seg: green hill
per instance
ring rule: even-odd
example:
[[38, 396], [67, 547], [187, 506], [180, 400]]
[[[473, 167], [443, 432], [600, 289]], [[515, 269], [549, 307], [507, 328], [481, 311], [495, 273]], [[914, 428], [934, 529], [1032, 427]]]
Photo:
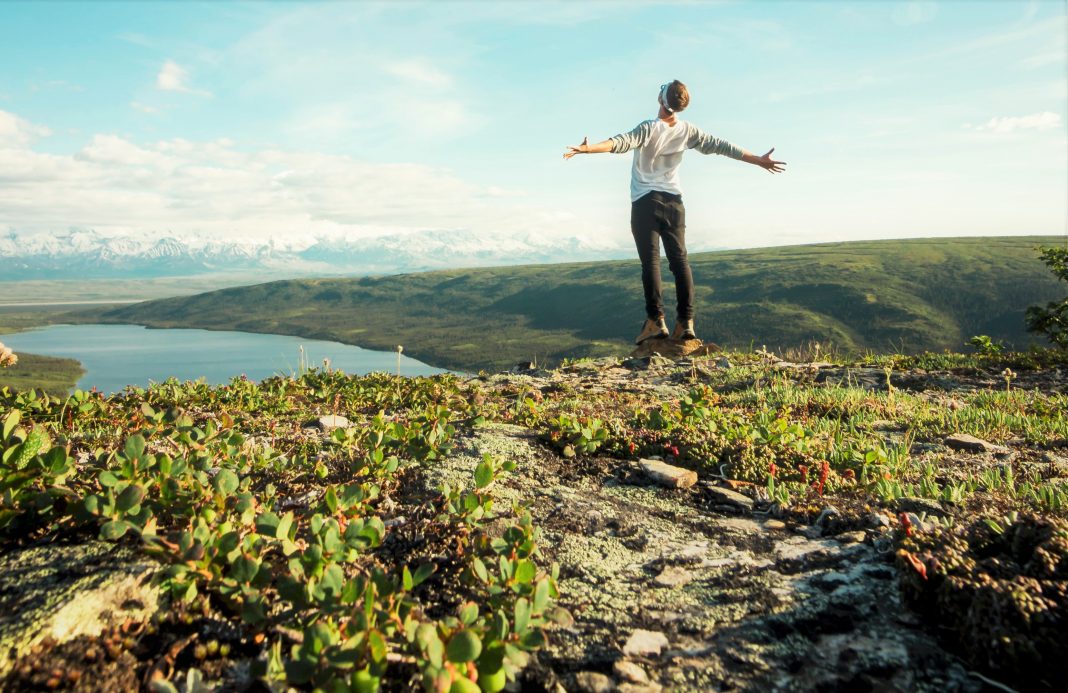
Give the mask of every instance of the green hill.
[[[429, 363], [459, 369], [502, 368], [521, 360], [550, 360], [623, 352], [644, 318], [639, 266], [636, 260], [443, 271], [382, 277], [280, 281], [149, 302], [97, 312], [90, 319], [162, 327], [191, 327], [300, 335], [386, 350], [403, 343], [406, 353]], [[691, 254], [698, 309], [696, 325], [701, 336], [726, 346], [766, 345], [770, 348], [792, 347], [813, 340], [846, 350], [907, 351], [959, 348], [970, 336], [983, 333], [1020, 348], [1031, 342], [1022, 320], [1026, 306], [1055, 299], [1063, 290], [1037, 256], [1036, 247], [1064, 242], [1058, 237], [990, 237], [853, 242]], [[670, 310], [675, 297], [665, 262], [665, 295]]]

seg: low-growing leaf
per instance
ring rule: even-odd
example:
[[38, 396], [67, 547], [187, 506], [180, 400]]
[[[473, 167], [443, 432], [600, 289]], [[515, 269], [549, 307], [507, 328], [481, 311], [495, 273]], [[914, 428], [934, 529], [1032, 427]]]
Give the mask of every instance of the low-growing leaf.
[[235, 560], [231, 568], [230, 575], [233, 579], [243, 583], [251, 582], [260, 568], [260, 563], [258, 560], [242, 555]]
[[380, 677], [375, 676], [370, 673], [369, 669], [364, 669], [353, 673], [352, 682], [355, 693], [377, 693], [380, 689], [381, 685], [381, 681]]
[[515, 632], [522, 634], [528, 627], [531, 615], [530, 605], [527, 599], [521, 597], [516, 602], [514, 608]]
[[240, 481], [236, 473], [229, 469], [224, 468], [217, 473], [212, 481], [213, 488], [220, 494], [226, 496], [230, 495], [238, 488]]
[[144, 453], [146, 446], [144, 438], [140, 435], [136, 435], [127, 439], [124, 448], [124, 456], [129, 460], [141, 458]]
[[449, 689], [449, 693], [481, 693], [481, 690], [477, 684], [464, 676], [460, 676], [455, 679]]
[[475, 660], [481, 653], [482, 649], [482, 644], [479, 636], [470, 630], [464, 629], [456, 632], [450, 639], [446, 647], [446, 652], [448, 660], [455, 663], [464, 663]]
[[116, 508], [120, 511], [124, 512], [131, 511], [140, 504], [145, 495], [145, 489], [137, 484], [131, 484], [120, 493], [116, 499]]
[[461, 606], [459, 614], [460, 621], [466, 626], [470, 626], [478, 619], [479, 609], [477, 604], [473, 602], [467, 602]]
[[527, 584], [533, 581], [536, 575], [536, 567], [532, 562], [526, 559], [521, 559], [516, 562], [515, 573], [515, 580], [520, 584]]
[[426, 655], [429, 662], [433, 665], [439, 667], [443, 664], [444, 646], [434, 626], [429, 624], [421, 624], [416, 631], [416, 640], [422, 650]]
[[387, 655], [387, 648], [385, 640], [382, 635], [376, 630], [372, 630], [368, 635], [368, 650], [374, 662], [383, 663]]
[[411, 579], [413, 586], [417, 587], [424, 583], [431, 576], [438, 570], [437, 564], [431, 563], [425, 563], [416, 569]]
[[100, 533], [100, 538], [105, 540], [112, 541], [116, 540], [122, 537], [131, 527], [130, 523], [119, 520], [112, 520], [101, 526]]
[[476, 486], [479, 489], [487, 487], [493, 481], [494, 475], [494, 468], [491, 459], [483, 459], [476, 468], [474, 475]]
[[13, 409], [5, 418], [2, 427], [2, 440], [6, 440], [11, 437], [21, 417], [21, 411], [18, 409]]
[[484, 562], [480, 558], [476, 557], [472, 560], [472, 570], [481, 582], [489, 582], [489, 576], [487, 568]]
[[278, 524], [274, 536], [278, 539], [288, 539], [294, 522], [294, 516], [292, 512], [287, 512], [281, 519]]
[[280, 521], [279, 517], [274, 513], [268, 511], [258, 516], [255, 521], [256, 531], [262, 535], [271, 537], [276, 536], [276, 530]]
[[542, 579], [536, 586], [533, 599], [533, 612], [539, 614], [543, 613], [548, 605], [550, 594], [549, 590], [550, 586], [548, 579]]

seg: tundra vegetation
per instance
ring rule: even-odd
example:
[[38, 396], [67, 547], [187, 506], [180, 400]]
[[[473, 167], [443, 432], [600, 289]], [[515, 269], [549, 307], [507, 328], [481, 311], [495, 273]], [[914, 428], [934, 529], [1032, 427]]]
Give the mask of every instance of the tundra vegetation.
[[[279, 281], [66, 316], [67, 321], [135, 323], [156, 327], [188, 327], [297, 335], [383, 350], [404, 344], [406, 355], [437, 366], [466, 372], [503, 369], [524, 360], [558, 364], [562, 359], [625, 354], [642, 320], [640, 270], [636, 260], [450, 270], [390, 276]], [[694, 253], [690, 257], [695, 283], [698, 334], [726, 347], [783, 349], [814, 340], [836, 344], [841, 350], [915, 353], [926, 350], [958, 349], [972, 335], [983, 334], [1022, 350], [1035, 340], [1024, 328], [1024, 308], [1062, 295], [1055, 279], [1036, 256], [1035, 246], [1055, 240], [1047, 237], [871, 241]], [[389, 325], [389, 330], [368, 329], [368, 325]]]
[[[915, 608], [944, 632], [969, 665], [992, 675], [1045, 685], [1065, 666], [1055, 657], [1068, 604], [1068, 493], [1066, 355], [1060, 349], [1008, 352], [985, 348], [973, 354], [931, 353], [848, 360], [811, 349], [785, 360], [765, 350], [728, 353], [652, 366], [609, 359], [572, 361], [558, 369], [511, 376], [400, 378], [379, 373], [357, 378], [320, 368], [256, 383], [239, 378], [220, 386], [170, 381], [105, 397], [88, 391], [58, 398], [36, 390], [0, 389], [0, 527], [5, 555], [44, 543], [101, 540], [150, 556], [164, 605], [152, 618], [84, 639], [76, 653], [51, 640], [16, 646], [3, 688], [77, 688], [85, 675], [107, 680], [101, 667], [120, 661], [126, 681], [164, 692], [214, 682], [240, 689], [257, 680], [274, 689], [369, 690], [420, 687], [436, 691], [501, 690], [510, 680], [532, 684], [527, 664], [573, 617], [562, 606], [558, 567], [547, 560], [537, 518], [525, 498], [498, 499], [498, 488], [516, 470], [514, 460], [486, 455], [464, 479], [450, 479], [429, 490], [421, 482], [449, 460], [454, 443], [492, 423], [515, 424], [538, 433], [547, 453], [578, 474], [604, 474], [590, 459], [622, 466], [654, 456], [742, 492], [760, 512], [804, 529], [834, 504], [838, 532], [865, 527], [873, 512], [891, 519], [880, 531]], [[973, 435], [989, 454], [946, 454], [947, 436]], [[636, 391], [610, 384], [627, 372], [652, 381], [651, 388]], [[940, 512], [897, 512], [925, 501]]]
[[[56, 395], [40, 388], [0, 388], [0, 559], [16, 568], [42, 549], [105, 546], [96, 562], [147, 561], [154, 598], [97, 628], [59, 640], [34, 629], [48, 614], [0, 618], [0, 685], [4, 690], [227, 689], [498, 691], [510, 686], [595, 690], [627, 681], [684, 690], [734, 686], [761, 690], [818, 668], [850, 668], [852, 678], [811, 682], [941, 688], [940, 673], [900, 678], [901, 662], [956, 672], [949, 688], [971, 691], [1006, 680], [1022, 688], [1054, 690], [1068, 674], [1061, 637], [1068, 612], [1068, 363], [1054, 303], [1028, 313], [1054, 346], [1015, 352], [987, 334], [968, 340], [974, 351], [849, 356], [811, 344], [803, 349], [726, 351], [689, 359], [575, 359], [549, 370], [523, 366], [504, 374], [406, 379], [383, 374], [355, 377], [318, 367], [256, 383], [240, 377], [220, 386], [171, 380], [105, 397], [95, 391]], [[719, 609], [711, 619], [679, 626], [712, 639], [657, 659], [668, 638], [643, 628], [654, 615], [591, 594], [619, 595], [629, 553], [608, 554], [607, 532], [622, 546], [646, 547], [624, 525], [697, 515], [703, 527], [718, 514], [733, 516], [719, 527], [769, 532], [751, 544], [774, 545], [777, 562], [726, 556], [701, 559], [696, 570], [738, 571], [737, 579], [696, 575], [654, 558], [657, 588], [695, 587], [700, 598]], [[845, 631], [857, 642], [827, 665], [817, 658], [834, 644], [811, 614], [791, 623], [781, 610], [797, 594], [760, 583], [806, 569], [807, 554], [835, 564], [834, 541], [871, 547], [850, 572], [816, 576], [834, 596], [855, 601], [870, 586], [860, 578], [879, 560], [896, 570], [898, 593], [945, 650], [912, 658], [904, 646], [896, 663], [852, 620]], [[561, 517], [566, 492], [537, 486], [549, 478], [637, 503], [643, 496], [617, 490], [653, 484], [639, 460], [652, 458], [697, 473], [701, 481], [642, 493], [654, 516], [606, 520], [596, 507], [586, 518]], [[636, 627], [619, 652], [583, 660], [558, 648], [586, 652], [597, 623]], [[457, 467], [469, 444], [497, 426], [511, 432], [499, 449]], [[739, 638], [749, 658], [724, 667], [717, 647]], [[518, 445], [515, 431], [528, 432], [540, 452]], [[1051, 253], [1046, 262], [1058, 273], [1061, 255]], [[8, 581], [0, 599], [19, 599]], [[0, 346], [4, 367], [18, 360]], [[594, 670], [608, 665], [620, 682]]]

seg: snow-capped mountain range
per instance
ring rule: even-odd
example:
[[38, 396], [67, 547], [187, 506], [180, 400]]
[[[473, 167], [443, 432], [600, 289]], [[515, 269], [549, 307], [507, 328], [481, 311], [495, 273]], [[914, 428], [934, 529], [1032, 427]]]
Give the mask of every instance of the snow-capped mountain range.
[[629, 257], [632, 252], [628, 246], [616, 246], [576, 236], [551, 238], [480, 234], [474, 235], [460, 231], [418, 231], [356, 239], [342, 237], [246, 239], [219, 240], [195, 235], [145, 234], [118, 236], [102, 234], [93, 230], [75, 229], [59, 234], [0, 232], [0, 280], [99, 278], [140, 278], [263, 271], [289, 276], [395, 273], [447, 268], [591, 260]]

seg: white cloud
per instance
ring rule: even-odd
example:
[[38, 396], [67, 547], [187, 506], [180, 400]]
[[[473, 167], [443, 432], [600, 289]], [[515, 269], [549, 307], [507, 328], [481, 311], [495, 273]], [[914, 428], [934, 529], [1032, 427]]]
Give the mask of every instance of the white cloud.
[[0, 110], [0, 225], [28, 232], [56, 232], [74, 227], [92, 228], [105, 235], [159, 232], [221, 238], [361, 237], [404, 233], [417, 229], [452, 229], [469, 239], [492, 233], [543, 234], [546, 228], [570, 232], [576, 225], [554, 222], [556, 211], [539, 205], [521, 193], [505, 198], [501, 189], [476, 185], [438, 167], [409, 163], [376, 164], [340, 155], [278, 149], [244, 150], [226, 137], [211, 141], [172, 139], [142, 145], [115, 134], [96, 134], [78, 151], [69, 155], [39, 153], [31, 147], [33, 134], [47, 134], [47, 129]]
[[163, 91], [173, 91], [207, 96], [211, 93], [204, 90], [194, 89], [189, 85], [189, 78], [187, 70], [172, 60], [168, 59], [164, 63], [157, 75], [156, 84], [157, 88]]
[[969, 124], [965, 124], [965, 129], [972, 129], [979, 132], [988, 132], [1001, 134], [1010, 133], [1022, 130], [1036, 130], [1040, 131], [1053, 129], [1061, 126], [1061, 115], [1047, 111], [1024, 116], [1009, 116], [992, 118], [985, 124], [973, 127]]
[[0, 148], [7, 147], [22, 147], [41, 137], [48, 137], [52, 132], [46, 127], [33, 124], [11, 113], [0, 110]]
[[128, 105], [134, 109], [147, 114], [155, 114], [159, 112], [159, 109], [153, 106], [149, 105], [137, 101], [133, 101]]

